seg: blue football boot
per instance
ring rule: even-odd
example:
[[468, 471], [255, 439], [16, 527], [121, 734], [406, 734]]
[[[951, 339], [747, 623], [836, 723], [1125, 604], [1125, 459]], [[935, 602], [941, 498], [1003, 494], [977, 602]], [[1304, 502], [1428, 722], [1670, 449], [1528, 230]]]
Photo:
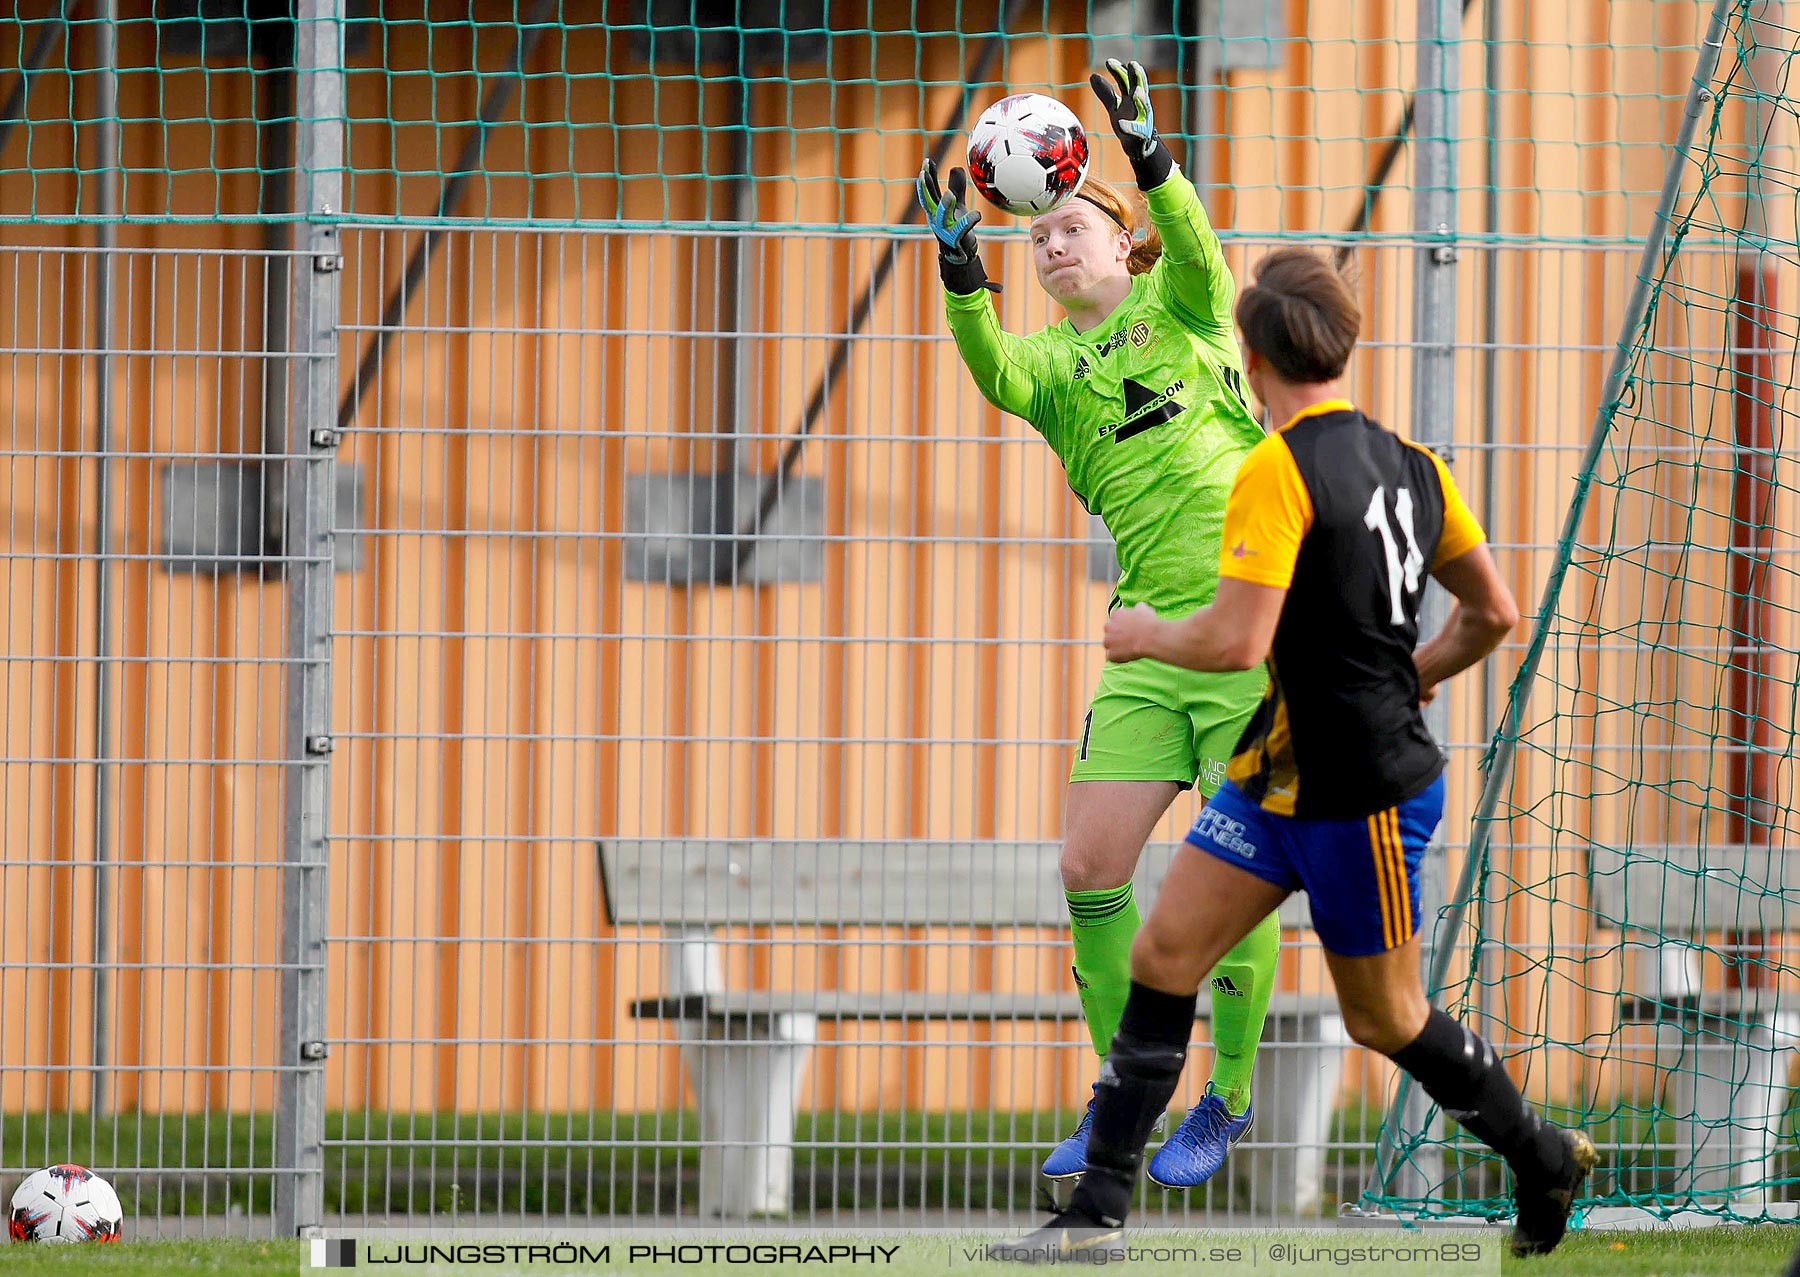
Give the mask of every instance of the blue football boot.
[[1080, 1178], [1087, 1168], [1087, 1144], [1094, 1116], [1095, 1099], [1090, 1098], [1082, 1118], [1073, 1133], [1058, 1144], [1041, 1166], [1040, 1175], [1044, 1180], [1059, 1183]]
[[[1040, 1168], [1039, 1205], [1047, 1210], [1056, 1211], [1067, 1205], [1068, 1193], [1087, 1169], [1087, 1144], [1094, 1116], [1095, 1099], [1091, 1098], [1077, 1128], [1053, 1150]], [[1158, 1117], [1151, 1135], [1160, 1134], [1166, 1126], [1166, 1114]]]
[[1191, 1109], [1170, 1138], [1151, 1159], [1147, 1173], [1151, 1181], [1166, 1189], [1193, 1188], [1205, 1183], [1221, 1169], [1231, 1148], [1250, 1130], [1253, 1119], [1253, 1104], [1240, 1116], [1232, 1116], [1223, 1096], [1216, 1094], [1210, 1083], [1202, 1100]]

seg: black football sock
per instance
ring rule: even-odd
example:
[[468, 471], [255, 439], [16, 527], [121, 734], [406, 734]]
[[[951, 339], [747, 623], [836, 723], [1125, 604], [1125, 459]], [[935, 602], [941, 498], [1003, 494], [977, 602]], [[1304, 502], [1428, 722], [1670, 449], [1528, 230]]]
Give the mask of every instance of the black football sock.
[[1124, 1220], [1137, 1186], [1146, 1141], [1174, 1093], [1184, 1064], [1193, 1027], [1197, 994], [1172, 995], [1132, 981], [1118, 1031], [1100, 1071], [1094, 1117], [1087, 1149], [1088, 1168], [1071, 1197], [1071, 1209], [1103, 1222]]
[[1448, 1115], [1500, 1154], [1521, 1178], [1539, 1178], [1560, 1169], [1566, 1152], [1561, 1137], [1524, 1099], [1491, 1047], [1470, 1029], [1435, 1007], [1417, 1038], [1390, 1056], [1394, 1063], [1411, 1075]]

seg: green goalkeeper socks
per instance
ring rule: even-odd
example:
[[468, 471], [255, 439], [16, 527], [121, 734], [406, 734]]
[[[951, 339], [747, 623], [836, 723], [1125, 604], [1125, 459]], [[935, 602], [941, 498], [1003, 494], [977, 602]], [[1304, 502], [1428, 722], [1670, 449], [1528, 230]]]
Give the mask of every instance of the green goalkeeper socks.
[[1130, 883], [1107, 890], [1065, 892], [1071, 917], [1075, 980], [1095, 1053], [1104, 1059], [1117, 1029], [1130, 988], [1130, 958], [1132, 943], [1140, 925], [1140, 918]]
[[[1253, 1066], [1275, 980], [1281, 925], [1273, 912], [1229, 952], [1211, 972], [1213, 1065], [1210, 1079], [1233, 1113], [1241, 1113], [1249, 1102]], [[1141, 921], [1130, 884], [1107, 890], [1066, 892], [1072, 923], [1075, 979], [1095, 1053], [1104, 1059], [1117, 1029], [1131, 985], [1130, 951]]]
[[1211, 974], [1213, 1016], [1211, 1030], [1214, 1052], [1211, 1079], [1214, 1090], [1223, 1096], [1231, 1113], [1240, 1115], [1249, 1103], [1253, 1066], [1275, 980], [1280, 940], [1280, 925], [1276, 913], [1269, 914], [1220, 961]]

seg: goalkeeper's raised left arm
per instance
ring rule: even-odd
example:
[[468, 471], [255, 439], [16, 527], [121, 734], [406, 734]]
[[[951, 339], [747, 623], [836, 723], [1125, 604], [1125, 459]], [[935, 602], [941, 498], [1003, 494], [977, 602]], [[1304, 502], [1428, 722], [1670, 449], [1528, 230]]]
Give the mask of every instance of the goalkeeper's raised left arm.
[[1156, 273], [1166, 297], [1183, 318], [1198, 327], [1231, 328], [1235, 287], [1216, 235], [1195, 188], [1175, 164], [1171, 153], [1156, 131], [1146, 75], [1140, 63], [1107, 62], [1112, 83], [1096, 72], [1089, 81], [1107, 112], [1146, 199], [1150, 220], [1163, 241], [1163, 256]]

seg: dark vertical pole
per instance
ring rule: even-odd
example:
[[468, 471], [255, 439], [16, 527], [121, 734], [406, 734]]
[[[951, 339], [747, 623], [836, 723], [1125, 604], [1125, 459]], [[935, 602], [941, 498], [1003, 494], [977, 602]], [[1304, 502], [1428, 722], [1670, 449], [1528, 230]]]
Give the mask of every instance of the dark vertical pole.
[[1730, 841], [1741, 844], [1767, 845], [1770, 825], [1770, 711], [1765, 685], [1769, 676], [1766, 636], [1771, 562], [1770, 536], [1774, 494], [1774, 356], [1772, 342], [1777, 283], [1769, 255], [1749, 249], [1740, 255], [1732, 310], [1733, 458], [1729, 586], [1731, 594], [1730, 731], [1731, 742]]
[[713, 458], [712, 513], [703, 555], [709, 578], [728, 582], [734, 579], [738, 565], [731, 537], [737, 525], [737, 483], [742, 461], [738, 452], [748, 425], [748, 363], [743, 335], [753, 266], [745, 242], [755, 215], [752, 134], [752, 95], [747, 42], [741, 24], [733, 33], [734, 64], [728, 216], [737, 224], [718, 238], [718, 281], [715, 290], [715, 340], [719, 343], [715, 392], [716, 445]]
[[[279, 354], [287, 349], [288, 315], [288, 266], [284, 257], [292, 241], [291, 229], [294, 110], [294, 70], [291, 63], [272, 67], [256, 76], [261, 86], [258, 96], [259, 213], [264, 219], [264, 248], [270, 256], [265, 282], [263, 333], [264, 354]], [[265, 375], [263, 385], [263, 451], [281, 452], [285, 445], [287, 404], [283, 380], [278, 376]]]
[[[36, 37], [0, 109], [0, 153], [4, 150], [17, 123], [24, 117], [35, 78], [43, 69], [56, 45], [65, 36], [67, 23], [67, 5], [59, 3], [54, 14], [39, 25]], [[109, 34], [116, 25], [116, 20], [109, 18], [106, 22]]]
[[[1764, 95], [1774, 96], [1784, 65], [1781, 48], [1765, 41], [1770, 18], [1781, 19], [1784, 0], [1763, 0], [1742, 28], [1756, 44], [1748, 56], [1752, 82], [1744, 124], [1749, 162], [1745, 180], [1745, 204], [1731, 316], [1733, 411], [1733, 475], [1728, 578], [1729, 606], [1729, 840], [1743, 849], [1769, 846], [1772, 820], [1772, 714], [1778, 712], [1769, 695], [1769, 651], [1766, 643], [1772, 566], [1771, 536], [1774, 511], [1775, 402], [1776, 256], [1767, 251], [1768, 170], [1765, 152], [1773, 122]], [[1766, 961], [1769, 940], [1759, 927], [1726, 930], [1724, 948], [1730, 982], [1740, 989], [1773, 985], [1773, 964]]]
[[291, 60], [255, 74], [258, 124], [259, 213], [263, 219], [263, 295], [260, 432], [255, 444], [243, 444], [243, 451], [255, 451], [264, 462], [264, 544], [279, 548], [284, 529], [284, 506], [278, 459], [287, 446], [288, 388], [281, 356], [289, 347], [290, 260], [287, 254], [293, 239], [289, 219], [293, 210], [294, 67]]

